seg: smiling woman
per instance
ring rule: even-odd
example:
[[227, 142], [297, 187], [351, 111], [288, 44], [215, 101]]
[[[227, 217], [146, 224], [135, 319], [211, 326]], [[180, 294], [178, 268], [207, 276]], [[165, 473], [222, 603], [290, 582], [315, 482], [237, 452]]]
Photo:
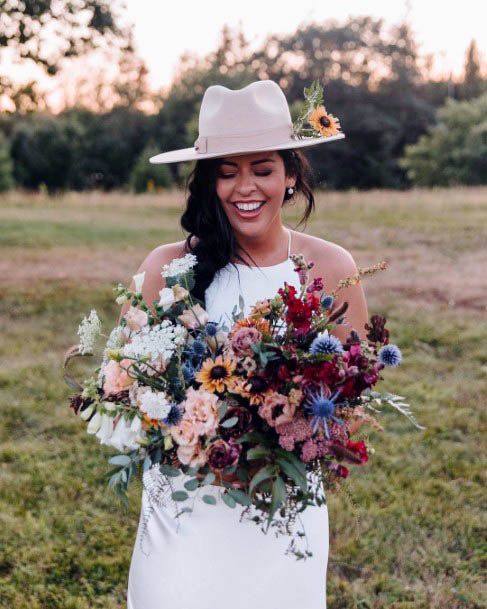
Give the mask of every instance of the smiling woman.
[[[243, 300], [245, 316], [257, 301], [274, 297], [285, 282], [298, 289], [301, 285], [291, 255], [297, 252], [316, 264], [312, 271], [327, 278], [327, 287], [357, 270], [351, 256], [342, 246], [286, 228], [282, 221], [282, 208], [299, 194], [304, 199], [306, 207], [300, 223], [306, 222], [314, 208], [310, 166], [300, 148], [339, 138], [342, 134], [301, 138], [292, 123], [287, 102], [279, 86], [272, 81], [264, 80], [235, 91], [216, 85], [206, 90], [200, 112], [200, 133], [193, 148], [167, 152], [150, 159], [155, 162], [197, 161], [188, 179], [188, 199], [180, 224], [189, 234], [184, 241], [162, 245], [149, 254], [138, 271], [146, 273], [143, 291], [145, 302], [153, 302], [165, 286], [161, 271], [162, 266], [189, 252], [196, 255], [194, 296], [204, 302], [210, 321], [232, 324], [232, 310]], [[215, 498], [215, 505], [197, 502], [192, 513], [176, 523], [168, 508], [154, 507], [147, 492], [143, 490], [141, 517], [129, 573], [128, 609], [188, 609], [194, 607], [226, 609], [230, 603], [234, 609], [277, 607], [281, 609], [324, 609], [326, 605], [326, 576], [328, 557], [328, 512], [326, 504], [308, 506], [299, 519], [313, 546], [313, 556], [304, 561], [294, 561], [285, 552], [289, 539], [263, 533], [251, 520], [245, 520], [223, 503], [215, 483], [205, 487]], [[354, 285], [346, 296], [350, 298], [349, 312], [355, 329], [363, 336], [367, 313], [362, 288]], [[152, 551], [147, 555], [140, 544], [145, 513], [153, 508], [157, 513], [144, 528]], [[319, 89], [313, 89], [315, 102], [320, 100]], [[325, 108], [319, 105], [319, 115], [326, 117]]]

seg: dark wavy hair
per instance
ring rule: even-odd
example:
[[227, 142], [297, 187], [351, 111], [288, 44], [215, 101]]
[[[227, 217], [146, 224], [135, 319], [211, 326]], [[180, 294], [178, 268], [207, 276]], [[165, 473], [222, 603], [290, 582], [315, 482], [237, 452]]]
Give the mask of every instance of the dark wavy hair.
[[[186, 238], [186, 250], [197, 256], [197, 263], [195, 267], [195, 285], [191, 294], [205, 303], [205, 292], [217, 271], [225, 266], [235, 258], [247, 264], [240, 254], [239, 249], [248, 255], [253, 262], [252, 256], [243, 248], [239, 248], [231, 225], [216, 193], [217, 170], [223, 158], [197, 160], [186, 181], [186, 208], [181, 217], [181, 226], [188, 234]], [[301, 193], [306, 202], [306, 208], [297, 226], [306, 223], [315, 206], [315, 202], [312, 190], [313, 177], [310, 163], [301, 150], [297, 149], [276, 150], [283, 159], [286, 175], [296, 177], [295, 192], [290, 196], [286, 189], [282, 205], [294, 201], [296, 194]], [[193, 237], [197, 237], [197, 244], [192, 244]]]

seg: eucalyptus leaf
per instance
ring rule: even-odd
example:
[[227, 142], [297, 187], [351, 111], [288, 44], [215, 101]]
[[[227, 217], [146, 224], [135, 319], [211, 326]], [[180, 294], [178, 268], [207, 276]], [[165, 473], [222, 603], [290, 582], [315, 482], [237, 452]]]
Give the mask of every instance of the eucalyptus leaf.
[[160, 464], [160, 472], [164, 474], [171, 477], [176, 477], [180, 475], [180, 471], [177, 469], [167, 464]]
[[187, 492], [182, 490], [177, 490], [179, 491], [174, 491], [171, 496], [173, 500], [178, 501], [182, 501], [187, 500], [189, 496]]
[[235, 508], [236, 504], [236, 502], [234, 498], [227, 493], [222, 493], [221, 496], [224, 503], [231, 508]]
[[192, 491], [199, 487], [199, 482], [198, 478], [192, 478], [184, 483], [184, 487], [189, 491]]
[[126, 466], [130, 464], [131, 460], [129, 456], [127, 455], [119, 454], [121, 455], [116, 455], [112, 457], [108, 460], [109, 463], [115, 465]]
[[233, 427], [238, 421], [238, 417], [232, 417], [220, 423], [221, 426], [227, 428]]
[[239, 489], [228, 489], [228, 495], [234, 499], [237, 502], [243, 505], [248, 506], [252, 504], [251, 498], [245, 493]]
[[210, 505], [215, 505], [216, 503], [216, 499], [214, 496], [206, 494], [202, 496], [202, 500], [206, 503]]

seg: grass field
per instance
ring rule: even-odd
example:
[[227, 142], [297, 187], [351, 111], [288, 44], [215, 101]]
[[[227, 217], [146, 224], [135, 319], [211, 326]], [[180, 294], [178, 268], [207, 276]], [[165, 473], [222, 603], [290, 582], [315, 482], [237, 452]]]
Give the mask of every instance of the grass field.
[[[485, 409], [487, 397], [487, 188], [400, 192], [336, 193], [318, 194], [316, 213], [305, 231], [347, 247], [360, 267], [386, 260], [388, 268], [363, 281], [370, 312], [386, 315], [392, 340], [402, 348], [404, 364], [386, 375], [383, 387], [405, 396], [426, 430], [418, 432], [407, 420], [385, 412], [382, 418], [387, 433], [368, 432], [368, 443], [377, 450], [364, 469], [354, 469], [345, 494], [329, 497], [330, 543], [327, 596], [329, 609], [479, 609], [487, 604], [486, 589], [482, 579], [486, 550], [485, 486]], [[108, 329], [117, 317], [112, 288], [119, 281], [127, 283], [148, 251], [160, 243], [184, 238], [178, 223], [184, 200], [183, 192], [160, 195], [84, 194], [48, 198], [14, 193], [0, 197], [0, 365], [0, 607], [7, 609], [124, 609], [129, 565], [139, 516], [140, 488], [132, 488], [129, 513], [123, 511], [100, 482], [110, 450], [85, 433], [85, 425], [67, 407], [68, 389], [62, 381], [60, 364], [64, 350], [76, 341], [76, 329], [82, 315], [95, 305]], [[285, 219], [294, 227], [300, 208], [287, 210]]]

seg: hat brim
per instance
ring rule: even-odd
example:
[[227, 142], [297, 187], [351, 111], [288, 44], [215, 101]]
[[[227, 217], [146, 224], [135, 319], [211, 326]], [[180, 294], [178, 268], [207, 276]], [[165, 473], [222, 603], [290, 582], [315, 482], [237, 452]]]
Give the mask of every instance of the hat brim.
[[162, 153], [149, 158], [150, 163], [155, 164], [169, 163], [198, 160], [228, 156], [235, 156], [257, 152], [305, 147], [333, 141], [345, 138], [345, 134], [339, 132], [339, 134], [327, 137], [322, 136], [316, 137], [307, 137], [300, 139], [291, 139], [282, 144], [265, 147], [258, 147], [238, 152], [229, 151], [214, 153], [200, 153], [193, 147], [175, 150]]

